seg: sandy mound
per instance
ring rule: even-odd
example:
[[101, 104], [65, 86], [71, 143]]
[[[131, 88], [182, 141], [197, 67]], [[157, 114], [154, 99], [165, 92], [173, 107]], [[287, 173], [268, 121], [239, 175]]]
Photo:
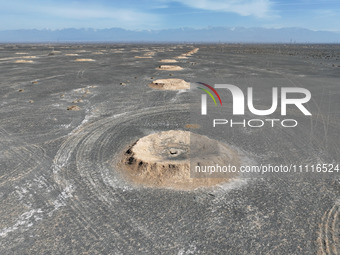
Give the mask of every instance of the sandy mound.
[[33, 63], [33, 61], [32, 60], [28, 60], [20, 59], [21, 60], [16, 60], [15, 63]]
[[187, 52], [187, 53], [181, 55], [190, 56], [198, 52], [199, 48], [196, 48], [192, 50]]
[[72, 102], [72, 103], [76, 104], [77, 103], [82, 103], [84, 101], [81, 99], [77, 99]]
[[166, 90], [177, 90], [186, 89], [190, 89], [190, 83], [187, 82], [181, 79], [158, 79], [149, 84], [149, 86], [155, 89]]
[[78, 56], [78, 54], [74, 53], [68, 53], [70, 54], [65, 54], [65, 56]]
[[83, 58], [74, 60], [76, 62], [91, 62], [95, 61], [95, 60], [87, 58]]
[[195, 170], [195, 166], [205, 166], [218, 164], [221, 166], [229, 164], [239, 166], [239, 159], [236, 152], [224, 144], [218, 142], [207, 137], [186, 131], [174, 130], [156, 133], [146, 136], [140, 139], [125, 152], [122, 160], [119, 165], [124, 169], [125, 176], [131, 181], [135, 183], [151, 187], [168, 188], [187, 190], [214, 185], [218, 183], [225, 182], [236, 176], [236, 173], [223, 173], [223, 178], [210, 178], [213, 176], [206, 173], [200, 173], [198, 178], [192, 178], [193, 170], [190, 174], [190, 167]]
[[25, 55], [29, 53], [22, 52], [18, 52], [14, 54], [21, 55]]
[[141, 58], [145, 59], [146, 58], [151, 59], [153, 57], [147, 56], [135, 56], [135, 58]]
[[192, 55], [193, 54], [197, 53], [199, 49], [200, 48], [196, 48], [192, 50], [187, 53], [188, 54]]
[[163, 59], [161, 60], [160, 61], [160, 62], [169, 63], [175, 63], [178, 61], [174, 59]]
[[155, 69], [162, 70], [166, 70], [173, 71], [182, 70], [183, 68], [179, 66], [175, 65], [161, 65]]
[[186, 59], [187, 57], [192, 55], [198, 52], [199, 48], [196, 48], [192, 50], [182, 54], [176, 57], [178, 59]]
[[67, 110], [72, 111], [78, 111], [82, 109], [80, 107], [76, 105], [71, 105], [73, 106], [69, 106], [68, 105]]

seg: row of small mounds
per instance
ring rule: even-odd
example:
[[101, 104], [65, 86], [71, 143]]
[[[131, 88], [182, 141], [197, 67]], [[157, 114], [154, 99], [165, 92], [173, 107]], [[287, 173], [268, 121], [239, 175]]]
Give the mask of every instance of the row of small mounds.
[[199, 48], [196, 48], [192, 50], [182, 54], [176, 57], [178, 59], [186, 59], [187, 57], [192, 55], [198, 52]]
[[[190, 89], [190, 83], [187, 82], [182, 79], [158, 79], [149, 84], [150, 87], [155, 89], [164, 90], [177, 90]], [[175, 65], [161, 65], [156, 68], [157, 70], [174, 71], [178, 71], [183, 69], [182, 67]], [[192, 50], [177, 57], [178, 58], [185, 58], [194, 54], [198, 52], [199, 48], [196, 48]], [[168, 63], [175, 63], [178, 61], [174, 59], [164, 59], [159, 62]]]

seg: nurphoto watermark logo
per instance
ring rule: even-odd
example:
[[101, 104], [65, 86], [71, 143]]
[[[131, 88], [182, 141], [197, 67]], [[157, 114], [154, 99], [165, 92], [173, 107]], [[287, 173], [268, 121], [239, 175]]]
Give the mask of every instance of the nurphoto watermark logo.
[[[221, 97], [220, 96], [216, 89], [220, 89], [227, 90], [232, 95], [232, 116], [244, 116], [246, 113], [246, 104], [248, 112], [257, 116], [268, 116], [276, 112], [279, 105], [279, 99], [280, 101], [280, 116], [287, 116], [287, 105], [293, 105], [290, 107], [296, 107], [303, 115], [308, 116], [312, 115], [310, 111], [303, 105], [310, 101], [311, 97], [311, 92], [307, 89], [299, 87], [272, 87], [271, 90], [272, 104], [266, 109], [257, 109], [254, 105], [255, 97], [254, 99], [253, 87], [248, 87], [246, 95], [244, 93], [238, 86], [230, 84], [216, 84], [212, 86], [206, 83], [198, 82], [202, 87], [196, 87], [206, 93], [201, 94], [201, 115], [208, 115], [207, 96], [208, 94], [217, 107], [218, 104], [215, 98], [216, 96], [219, 101], [220, 106], [223, 106]], [[220, 125], [230, 125], [230, 127], [241, 126], [245, 127], [258, 128], [262, 127], [267, 123], [272, 127], [279, 123], [283, 127], [296, 127], [299, 122], [295, 119], [260, 118], [256, 119], [242, 120], [215, 118], [213, 120], [213, 127]]]

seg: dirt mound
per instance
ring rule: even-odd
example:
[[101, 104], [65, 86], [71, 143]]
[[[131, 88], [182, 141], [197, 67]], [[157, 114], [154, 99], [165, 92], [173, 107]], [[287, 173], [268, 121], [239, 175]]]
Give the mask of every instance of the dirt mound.
[[199, 48], [196, 48], [192, 50], [182, 54], [176, 57], [178, 59], [186, 59], [187, 57], [192, 55], [198, 52]]
[[[220, 166], [235, 165], [239, 166], [239, 158], [236, 152], [226, 145], [207, 137], [186, 131], [174, 130], [170, 130], [149, 135], [140, 139], [134, 144], [124, 153], [123, 158], [119, 165], [124, 171], [126, 178], [135, 183], [144, 185], [149, 187], [168, 188], [187, 190], [215, 185], [229, 180], [236, 176], [236, 173], [225, 173], [214, 178], [208, 173], [194, 173], [190, 168], [195, 170], [195, 166], [206, 166], [219, 164]], [[194, 174], [196, 178], [192, 178]]]
[[21, 60], [16, 60], [15, 63], [33, 63], [33, 61], [32, 60], [28, 60], [20, 59]]
[[178, 61], [174, 59], [163, 59], [161, 60], [160, 61], [160, 62], [167, 63], [175, 63]]
[[183, 54], [181, 55], [176, 57], [176, 59], [187, 59], [187, 57]]
[[67, 109], [67, 110], [72, 111], [78, 111], [82, 109], [78, 106], [76, 105], [70, 105], [72, 106], [68, 106]]
[[83, 58], [74, 60], [76, 62], [91, 62], [95, 61], [95, 60], [87, 58]]
[[196, 48], [192, 50], [186, 53], [186, 54], [190, 55], [194, 54], [198, 52], [199, 48]]
[[149, 84], [150, 87], [155, 89], [166, 90], [177, 90], [186, 89], [190, 89], [190, 83], [187, 82], [181, 79], [158, 79]]
[[142, 58], [145, 59], [143, 58], [151, 59], [153, 57], [149, 56], [135, 56], [135, 58]]
[[179, 66], [175, 65], [161, 65], [155, 69], [161, 70], [165, 70], [172, 71], [182, 70], [183, 68]]

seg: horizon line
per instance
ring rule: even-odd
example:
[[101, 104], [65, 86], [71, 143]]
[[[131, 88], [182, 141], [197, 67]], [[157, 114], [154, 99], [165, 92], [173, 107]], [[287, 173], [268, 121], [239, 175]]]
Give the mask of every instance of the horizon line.
[[153, 31], [176, 30], [186, 29], [199, 30], [211, 29], [215, 28], [234, 29], [242, 28], [245, 29], [266, 29], [270, 30], [291, 29], [299, 29], [306, 30], [314, 32], [327, 32], [340, 34], [340, 30], [319, 30], [301, 27], [296, 26], [278, 27], [269, 27], [253, 26], [249, 27], [243, 26], [208, 26], [204, 27], [182, 27], [172, 28], [150, 29], [129, 29], [121, 27], [110, 27], [104, 28], [86, 27], [76, 28], [76, 27], [54, 28], [22, 28], [10, 29], [4, 30], [0, 29], [0, 32], [15, 31], [25, 30], [52, 31], [58, 31], [71, 29], [80, 30], [100, 30], [115, 29], [119, 29], [127, 31], [138, 32]]

